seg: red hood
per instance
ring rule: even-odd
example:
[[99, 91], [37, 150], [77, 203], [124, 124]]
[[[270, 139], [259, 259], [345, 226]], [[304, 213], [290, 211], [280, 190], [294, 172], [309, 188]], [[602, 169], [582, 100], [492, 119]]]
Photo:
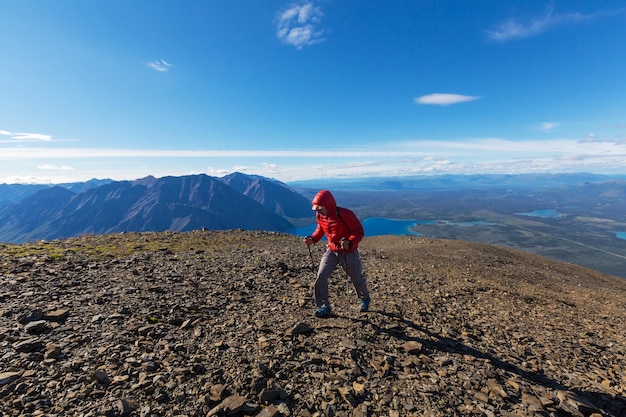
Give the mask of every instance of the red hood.
[[320, 190], [315, 196], [312, 201], [312, 205], [318, 205], [323, 206], [327, 209], [330, 214], [336, 209], [336, 201], [334, 197], [329, 190]]

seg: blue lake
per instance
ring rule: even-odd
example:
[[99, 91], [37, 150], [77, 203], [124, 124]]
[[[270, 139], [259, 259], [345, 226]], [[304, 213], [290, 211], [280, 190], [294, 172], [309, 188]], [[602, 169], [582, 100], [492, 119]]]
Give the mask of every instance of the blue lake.
[[412, 235], [419, 236], [422, 235], [409, 229], [418, 224], [434, 224], [437, 222], [426, 220], [405, 220], [381, 218], [368, 218], [363, 221], [363, 226], [368, 236], [386, 235]]
[[532, 217], [553, 218], [557, 218], [561, 217], [561, 213], [551, 209], [545, 209], [543, 210], [535, 210], [531, 212], [521, 213], [513, 213], [516, 215], [527, 216]]
[[442, 220], [440, 220], [436, 222], [436, 224], [441, 225], [448, 225], [466, 227], [470, 227], [479, 225], [490, 226], [496, 225], [496, 223], [485, 221], [465, 221], [461, 222]]
[[626, 232], [615, 231], [612, 233], [615, 233], [616, 237], [623, 240], [626, 240]]
[[[441, 220], [408, 220], [381, 218], [368, 218], [362, 221], [366, 236], [391, 235], [404, 235], [423, 236], [410, 228], [419, 224], [436, 225], [451, 225], [465, 227], [480, 225], [495, 225], [495, 223], [482, 221], [462, 222], [456, 222]], [[307, 236], [312, 234], [316, 227], [316, 223], [308, 226], [292, 229], [287, 232], [299, 236]]]

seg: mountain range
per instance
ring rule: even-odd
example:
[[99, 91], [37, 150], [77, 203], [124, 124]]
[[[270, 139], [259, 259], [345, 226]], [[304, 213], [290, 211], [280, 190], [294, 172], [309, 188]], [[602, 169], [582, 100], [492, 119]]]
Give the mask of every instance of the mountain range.
[[295, 181], [288, 184], [296, 189], [310, 189], [327, 188], [339, 191], [361, 192], [366, 191], [439, 191], [462, 190], [495, 190], [518, 189], [544, 189], [577, 186], [586, 183], [601, 183], [612, 180], [626, 180], [626, 175], [606, 175], [580, 172], [582, 173], [569, 173], [507, 174], [479, 174], [461, 175], [457, 174], [437, 175], [422, 175], [395, 177], [379, 177], [326, 179], [322, 180], [316, 179]]
[[157, 178], [150, 176], [132, 181], [93, 180], [89, 182], [54, 186], [9, 186], [5, 184], [0, 189], [0, 242], [22, 243], [27, 241], [59, 239], [87, 234], [101, 234], [125, 232], [160, 231], [186, 231], [198, 229], [223, 230], [240, 228], [250, 230], [285, 231], [294, 227], [293, 221], [307, 217], [312, 218], [309, 201], [299, 193], [279, 181], [261, 177], [234, 173], [221, 178], [202, 175]]
[[301, 233], [315, 222], [309, 201], [320, 188], [332, 190], [339, 205], [350, 208], [363, 220], [371, 220], [365, 235], [371, 236], [375, 219], [403, 219], [416, 222], [408, 232], [438, 238], [471, 241], [518, 249], [625, 278], [626, 237], [626, 180], [619, 176], [590, 174], [458, 175], [314, 180], [285, 183], [272, 179], [238, 172], [219, 178], [203, 175], [156, 178], [151, 176], [133, 181], [93, 180], [85, 182], [54, 185], [0, 185], [0, 243], [15, 243], [108, 233], [238, 229]]

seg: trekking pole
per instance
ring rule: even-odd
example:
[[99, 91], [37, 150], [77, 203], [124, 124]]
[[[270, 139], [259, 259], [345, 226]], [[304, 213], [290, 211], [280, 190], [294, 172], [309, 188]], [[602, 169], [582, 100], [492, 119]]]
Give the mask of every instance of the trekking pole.
[[347, 279], [346, 280], [346, 309], [350, 308], [349, 307], [349, 287], [351, 280], [351, 279], [348, 273], [347, 255], [345, 251], [345, 249], [343, 253], [344, 257], [344, 268], [343, 268]]
[[307, 245], [307, 246], [309, 253], [311, 261], [312, 270], [315, 272], [315, 263], [313, 257], [312, 251], [311, 250], [310, 245]]
[[315, 278], [309, 289], [309, 290], [311, 297], [315, 298], [314, 294], [315, 294], [314, 288], [317, 277], [314, 259], [313, 256], [310, 245], [307, 245], [311, 261], [311, 265], [312, 271], [314, 274], [314, 278]]

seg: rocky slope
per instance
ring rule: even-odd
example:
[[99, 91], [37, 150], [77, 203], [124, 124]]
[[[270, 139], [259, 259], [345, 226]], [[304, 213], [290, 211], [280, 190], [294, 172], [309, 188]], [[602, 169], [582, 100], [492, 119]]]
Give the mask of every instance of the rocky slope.
[[626, 281], [520, 252], [478, 244], [416, 237], [373, 237], [364, 239], [361, 252], [373, 299], [370, 313], [358, 313], [356, 296], [346, 293], [346, 278], [339, 269], [330, 283], [336, 316], [326, 319], [314, 319], [310, 290], [322, 246], [313, 247], [311, 255], [297, 237], [275, 233], [234, 231], [200, 232], [120, 234], [20, 245], [0, 245], [0, 416], [601, 416], [626, 416]]

